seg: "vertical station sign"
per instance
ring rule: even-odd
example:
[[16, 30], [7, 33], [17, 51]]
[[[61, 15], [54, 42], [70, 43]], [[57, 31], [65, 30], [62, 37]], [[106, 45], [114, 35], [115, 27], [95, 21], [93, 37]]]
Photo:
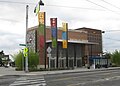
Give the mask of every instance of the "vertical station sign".
[[[39, 12], [38, 15], [38, 23], [39, 21], [38, 32], [37, 30], [38, 34], [38, 47], [40, 54], [40, 60], [41, 64], [44, 64], [43, 57], [44, 59], [44, 54], [42, 54], [46, 52], [44, 51], [45, 49], [46, 33], [45, 26], [45, 12]], [[41, 63], [41, 61], [42, 61], [42, 62]]]
[[53, 48], [57, 48], [57, 18], [50, 18], [51, 28], [52, 40], [52, 46]]
[[67, 43], [68, 45], [67, 41], [68, 43], [68, 23], [62, 23], [62, 37], [63, 43], [62, 41], [63, 48], [67, 48]]
[[39, 40], [40, 48], [43, 48], [45, 43], [44, 44], [45, 40], [44, 41], [45, 37], [44, 39], [45, 35], [45, 12], [39, 12], [38, 15], [38, 23], [39, 21], [38, 34]]

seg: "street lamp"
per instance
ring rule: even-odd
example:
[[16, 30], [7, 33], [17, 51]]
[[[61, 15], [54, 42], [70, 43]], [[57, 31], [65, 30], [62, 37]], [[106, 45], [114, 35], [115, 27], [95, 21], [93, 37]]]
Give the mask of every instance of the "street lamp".
[[40, 6], [44, 6], [44, 2], [43, 4], [42, 0], [41, 0], [38, 2], [38, 6], [37, 4], [34, 10], [34, 13], [38, 13], [40, 10]]
[[[29, 6], [27, 4], [26, 6], [26, 41], [25, 39], [26, 43], [26, 49], [28, 47], [27, 44], [27, 35], [28, 23], [28, 10]], [[28, 56], [26, 56], [25, 67], [25, 72], [26, 72], [30, 71], [28, 69]]]
[[44, 2], [43, 4], [42, 0], [40, 0], [39, 3], [39, 5], [44, 6]]
[[[28, 47], [27, 42], [27, 35], [28, 23], [28, 10], [29, 6], [27, 4], [26, 6], [26, 41], [25, 39], [26, 45], [26, 49]], [[25, 68], [25, 72], [28, 72], [28, 56], [26, 56], [26, 60], [25, 64], [26, 62]], [[43, 6], [44, 6], [44, 2], [43, 4], [42, 0], [40, 0], [39, 3], [39, 8], [38, 12], [40, 9], [40, 5]], [[37, 6], [36, 5], [34, 12], [36, 12], [36, 10]]]
[[102, 31], [102, 33], [105, 33], [105, 31]]

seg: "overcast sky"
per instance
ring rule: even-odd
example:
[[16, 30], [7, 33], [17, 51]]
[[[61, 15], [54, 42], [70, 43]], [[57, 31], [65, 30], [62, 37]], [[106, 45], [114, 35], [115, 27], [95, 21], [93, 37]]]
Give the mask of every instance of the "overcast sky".
[[[103, 51], [108, 52], [112, 52], [116, 49], [120, 49], [120, 24], [120, 0], [43, 0], [45, 6], [41, 7], [41, 11], [45, 11], [46, 13], [46, 25], [50, 25], [50, 21], [49, 23], [51, 17], [55, 17], [58, 18], [58, 26], [61, 26], [62, 22], [68, 22], [69, 26], [69, 29], [74, 29], [78, 28], [85, 27], [96, 29], [100, 29], [101, 30], [106, 31], [103, 35]], [[34, 13], [34, 8], [38, 1], [39, 0], [0, 0], [0, 50], [5, 50], [3, 51], [7, 54], [13, 54], [18, 52], [18, 51], [23, 48], [18, 45], [20, 44], [24, 44], [25, 42], [25, 20], [26, 4], [29, 4], [29, 21], [28, 26], [31, 27], [38, 25], [37, 15], [36, 17]]]

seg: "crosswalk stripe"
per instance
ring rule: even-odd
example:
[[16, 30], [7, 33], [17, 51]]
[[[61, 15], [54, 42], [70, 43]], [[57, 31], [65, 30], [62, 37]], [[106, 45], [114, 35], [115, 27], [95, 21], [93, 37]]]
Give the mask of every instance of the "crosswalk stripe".
[[47, 86], [46, 81], [45, 82], [44, 77], [23, 77], [19, 78], [13, 83], [8, 86], [24, 86], [22, 85], [27, 86]]

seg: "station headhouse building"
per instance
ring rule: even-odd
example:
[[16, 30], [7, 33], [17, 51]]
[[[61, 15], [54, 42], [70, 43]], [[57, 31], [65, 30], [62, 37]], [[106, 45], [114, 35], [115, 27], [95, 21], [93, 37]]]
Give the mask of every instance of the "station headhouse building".
[[52, 48], [52, 40], [51, 31], [51, 27], [46, 27], [45, 32], [46, 32], [45, 39], [45, 47], [42, 49], [39, 48], [40, 44], [41, 41], [43, 40], [39, 41], [38, 29], [37, 31], [38, 27], [39, 26], [34, 26], [36, 27], [29, 28], [27, 31], [27, 43], [31, 45], [29, 48], [40, 54], [39, 61], [39, 67], [42, 68], [61, 68], [72, 67], [72, 68], [76, 67], [76, 68], [85, 66], [87, 64], [91, 65], [89, 58], [92, 56], [98, 56], [101, 52], [102, 54], [102, 31], [97, 29], [87, 28], [86, 27], [75, 29], [68, 29], [68, 40], [67, 48], [65, 49], [63, 48], [62, 43], [63, 39], [62, 38], [62, 32], [61, 28], [57, 28], [57, 48]]

